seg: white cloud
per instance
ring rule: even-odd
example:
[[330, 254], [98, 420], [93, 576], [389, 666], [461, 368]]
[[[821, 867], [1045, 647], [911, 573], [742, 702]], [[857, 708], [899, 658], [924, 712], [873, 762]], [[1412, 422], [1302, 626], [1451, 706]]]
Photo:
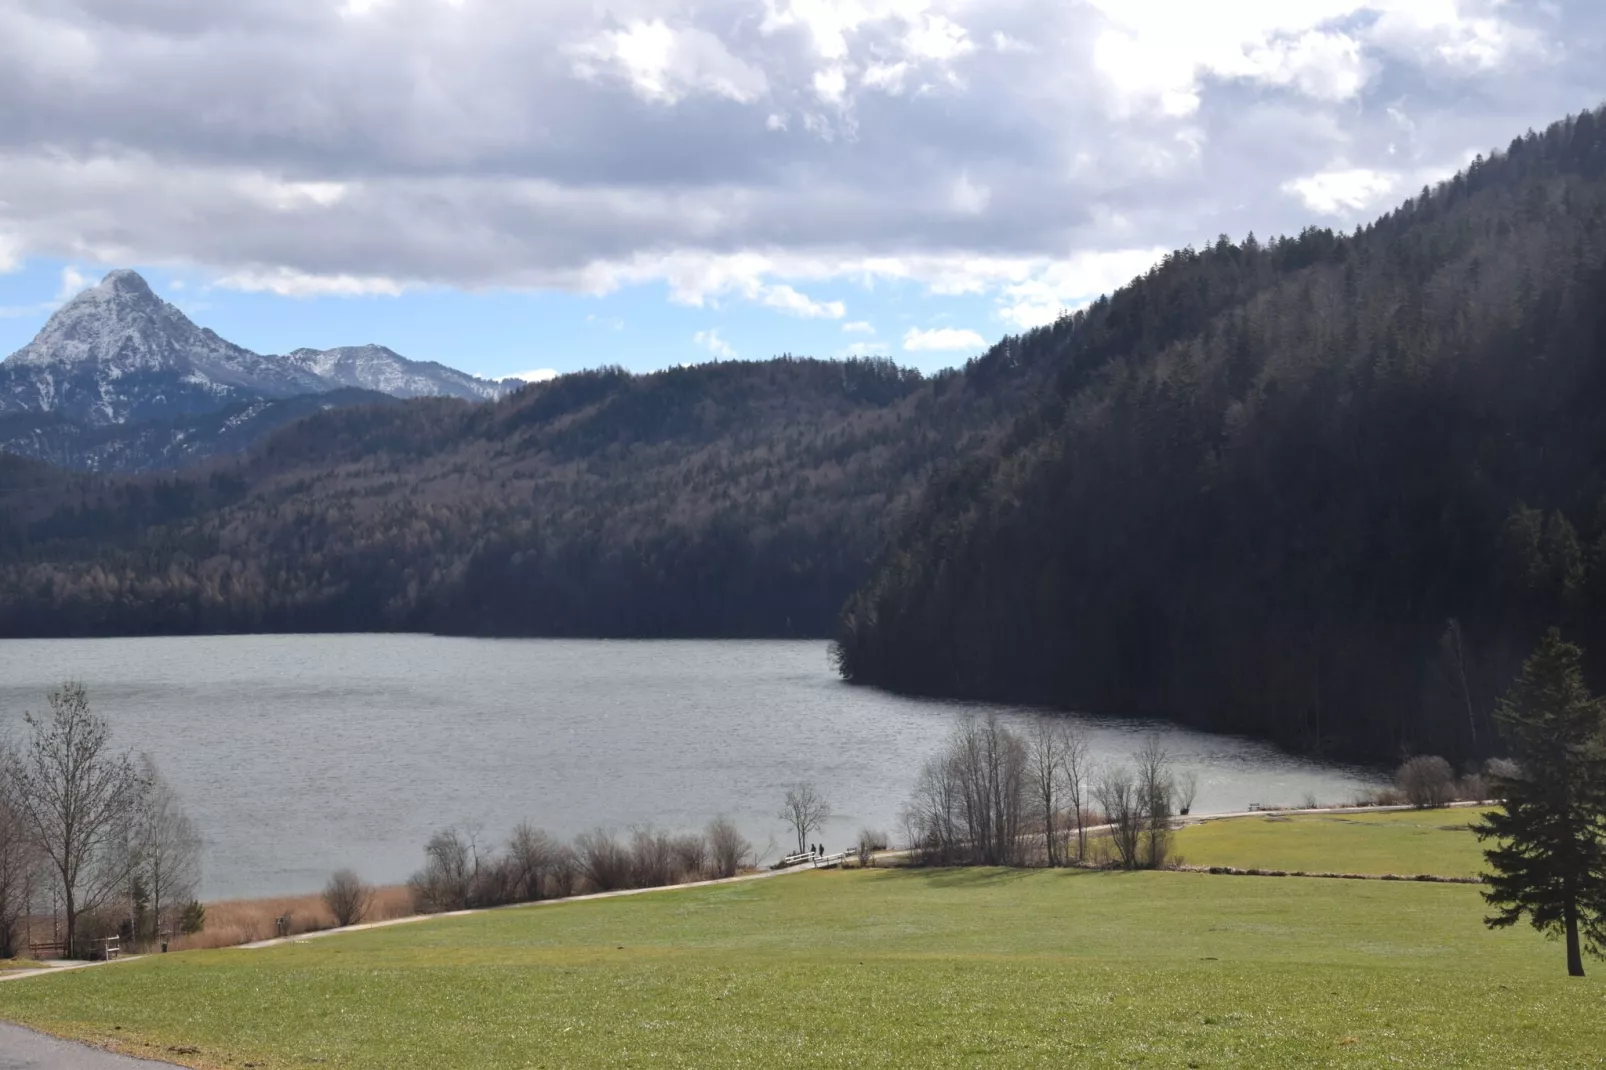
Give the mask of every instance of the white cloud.
[[[25, 244], [21, 238], [0, 230], [0, 274], [8, 274], [20, 269], [24, 258]], [[2, 208], [4, 202], [0, 202]]]
[[622, 30], [606, 31], [575, 51], [577, 74], [594, 79], [609, 67], [622, 75], [643, 99], [674, 105], [692, 93], [702, 92], [747, 104], [768, 93], [768, 83], [763, 71], [735, 57], [717, 36], [696, 27], [673, 28], [660, 19], [635, 21]]
[[991, 38], [993, 49], [1000, 53], [1029, 53], [1036, 50], [1030, 44], [1001, 31], [994, 31]]
[[1439, 0], [1429, 3], [1389, 3], [1376, 21], [1369, 36], [1379, 47], [1463, 70], [1492, 70], [1520, 55], [1542, 56], [1547, 50], [1533, 30], [1501, 17], [1500, 10], [1504, 5], [1497, 0]]
[[1375, 207], [1386, 202], [1400, 186], [1401, 177], [1398, 173], [1362, 168], [1348, 168], [1321, 172], [1288, 181], [1283, 186], [1284, 190], [1297, 196], [1311, 210], [1323, 215], [1346, 215]]
[[824, 102], [839, 107], [845, 103], [846, 87], [846, 75], [842, 66], [833, 66], [817, 72], [813, 78], [814, 93]]
[[972, 181], [968, 173], [963, 171], [954, 184], [951, 199], [952, 208], [959, 213], [967, 215], [979, 215], [985, 212], [991, 200], [991, 191], [988, 186]]
[[1295, 38], [1276, 40], [1247, 50], [1239, 67], [1221, 71], [1273, 86], [1291, 86], [1317, 100], [1340, 101], [1351, 99], [1360, 92], [1372, 75], [1374, 68], [1363, 56], [1360, 43], [1344, 33], [1308, 31]]
[[911, 68], [907, 62], [900, 61], [893, 63], [876, 63], [869, 66], [861, 77], [861, 84], [868, 88], [878, 89], [892, 96], [901, 95], [904, 91], [906, 78]]
[[557, 378], [559, 374], [557, 370], [552, 368], [540, 368], [526, 371], [511, 373], [504, 378], [521, 380], [527, 383], [537, 383], [546, 382]]
[[1073, 311], [1118, 288], [1144, 272], [1165, 254], [1164, 248], [1152, 247], [1075, 254], [1068, 258], [1036, 265], [1019, 278], [1003, 285], [999, 302], [999, 317], [1012, 328], [1022, 330], [1051, 323], [1064, 311]]
[[766, 307], [804, 318], [841, 319], [845, 314], [845, 304], [841, 301], [817, 301], [785, 284], [759, 286], [757, 290], [760, 303]]
[[56, 304], [62, 304], [68, 301], [96, 282], [73, 266], [69, 265], [62, 269], [60, 283], [55, 300]]
[[[1198, 110], [1206, 78], [1236, 79], [1295, 90], [1320, 101], [1352, 100], [1376, 74], [1379, 62], [1367, 55], [1368, 48], [1464, 66], [1494, 68], [1519, 51], [1537, 48], [1535, 33], [1503, 16], [1501, 0], [1244, 0], [1231, 4], [1201, 4], [1191, 0], [1088, 0], [1103, 15], [1104, 25], [1095, 38], [1094, 57], [1118, 114], [1151, 109], [1165, 116], [1187, 116]], [[1342, 22], [1355, 28], [1334, 28]]]
[[846, 333], [876, 334], [875, 327], [870, 323], [866, 321], [852, 321], [842, 325], [842, 331]]
[[951, 328], [919, 329], [911, 328], [904, 336], [902, 345], [905, 352], [942, 352], [968, 350], [973, 352], [985, 349], [988, 343], [980, 334], [972, 330]]
[[973, 52], [975, 47], [964, 28], [941, 14], [926, 14], [911, 25], [903, 40], [904, 49], [910, 54], [922, 58], [946, 62]]
[[233, 272], [216, 279], [215, 285], [221, 288], [249, 292], [266, 292], [285, 297], [353, 296], [399, 296], [409, 288], [406, 283], [395, 279], [377, 276], [361, 276], [341, 273], [323, 274], [307, 273], [284, 267]]
[[709, 351], [716, 359], [725, 360], [734, 360], [738, 358], [737, 351], [720, 337], [718, 328], [695, 332], [693, 341]]

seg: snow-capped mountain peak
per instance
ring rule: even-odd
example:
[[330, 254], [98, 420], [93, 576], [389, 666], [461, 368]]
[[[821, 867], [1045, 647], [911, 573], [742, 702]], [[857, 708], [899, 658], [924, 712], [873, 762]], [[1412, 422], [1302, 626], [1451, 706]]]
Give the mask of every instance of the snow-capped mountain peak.
[[437, 364], [410, 361], [379, 345], [322, 351], [299, 350], [287, 357], [265, 356], [236, 345], [193, 323], [181, 310], [160, 298], [137, 272], [118, 269], [56, 310], [33, 341], [0, 364], [0, 414], [20, 411], [53, 412], [92, 427], [212, 411], [243, 401], [289, 397], [355, 386], [403, 397], [444, 394], [474, 400], [491, 400], [507, 392], [506, 387]]
[[507, 393], [516, 386], [479, 378], [438, 363], [410, 360], [381, 345], [370, 344], [326, 350], [297, 349], [286, 358], [335, 385], [373, 390], [403, 398], [426, 396], [452, 396], [470, 400], [493, 400]]

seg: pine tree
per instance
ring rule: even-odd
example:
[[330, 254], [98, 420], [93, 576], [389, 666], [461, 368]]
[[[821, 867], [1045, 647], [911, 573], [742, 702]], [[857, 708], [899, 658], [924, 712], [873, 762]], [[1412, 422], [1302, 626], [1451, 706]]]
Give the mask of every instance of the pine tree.
[[1495, 839], [1498, 844], [1484, 853], [1493, 870], [1484, 897], [1497, 911], [1485, 921], [1492, 928], [1510, 927], [1525, 916], [1537, 931], [1565, 939], [1569, 975], [1584, 976], [1581, 949], [1597, 957], [1606, 956], [1606, 705], [1589, 694], [1583, 679], [1580, 649], [1552, 629], [1525, 663], [1520, 678], [1500, 704], [1495, 715], [1520, 771], [1501, 780], [1505, 803], [1474, 828], [1480, 840]]

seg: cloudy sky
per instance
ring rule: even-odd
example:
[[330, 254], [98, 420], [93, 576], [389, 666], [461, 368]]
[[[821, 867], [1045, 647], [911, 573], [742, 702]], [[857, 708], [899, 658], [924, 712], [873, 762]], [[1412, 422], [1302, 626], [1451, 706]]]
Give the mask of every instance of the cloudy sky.
[[63, 296], [112, 267], [133, 266], [201, 323], [259, 351], [380, 341], [406, 354], [493, 374], [616, 363], [639, 369], [717, 358], [879, 353], [928, 369], [960, 362], [1003, 334], [1044, 322], [1137, 274], [1166, 249], [1254, 231], [1262, 237], [1312, 224], [1352, 226], [1526, 129], [1606, 101], [1606, 5], [1599, 0], [1022, 0], [227, 0], [0, 0], [0, 354], [24, 344]]

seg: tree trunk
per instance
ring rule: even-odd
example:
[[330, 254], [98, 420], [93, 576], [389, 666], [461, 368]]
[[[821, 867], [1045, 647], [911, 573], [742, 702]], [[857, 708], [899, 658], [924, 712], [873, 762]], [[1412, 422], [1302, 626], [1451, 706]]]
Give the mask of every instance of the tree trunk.
[[77, 952], [76, 944], [77, 914], [74, 895], [70, 884], [64, 889], [65, 931], [64, 958], [73, 958]]
[[1564, 906], [1565, 936], [1569, 977], [1585, 977], [1580, 948], [1576, 904], [1570, 900]]

